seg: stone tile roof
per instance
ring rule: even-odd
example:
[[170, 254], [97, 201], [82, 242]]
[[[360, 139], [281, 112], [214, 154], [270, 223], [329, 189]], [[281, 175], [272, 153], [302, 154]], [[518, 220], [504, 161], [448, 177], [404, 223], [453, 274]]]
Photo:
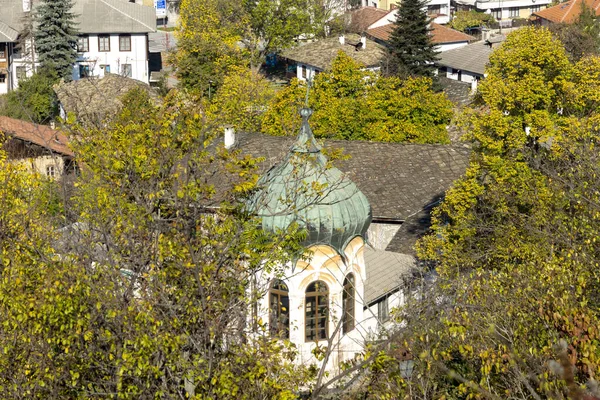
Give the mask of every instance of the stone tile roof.
[[485, 72], [485, 69], [489, 61], [489, 57], [492, 52], [491, 46], [486, 44], [483, 42], [478, 42], [458, 48], [439, 53], [439, 58], [436, 62], [437, 65], [444, 66], [464, 71], [472, 72], [483, 76]]
[[16, 42], [18, 38], [19, 34], [18, 32], [5, 23], [0, 21], [0, 42]]
[[[328, 140], [324, 142], [325, 148], [343, 149], [344, 154], [351, 156], [346, 160], [338, 160], [333, 163], [351, 179], [366, 196], [371, 204], [374, 219], [381, 221], [387, 219], [404, 220], [417, 213], [441, 197], [454, 180], [462, 176], [468, 165], [470, 149], [463, 145], [427, 145], [334, 140]], [[242, 152], [257, 157], [264, 157], [263, 168], [267, 169], [279, 162], [289, 149], [294, 139], [290, 137], [277, 137], [259, 134], [239, 133], [236, 145]]]
[[[431, 23], [431, 29], [432, 42], [436, 44], [463, 42], [467, 42], [475, 40], [475, 38], [462, 32], [452, 29], [436, 23]], [[387, 24], [382, 26], [367, 30], [368, 35], [383, 42], [388, 41], [394, 28], [394, 24]]]
[[559, 4], [533, 13], [532, 16], [540, 18], [556, 23], [572, 23], [576, 21], [581, 12], [583, 2], [585, 1], [586, 6], [595, 11], [597, 16], [600, 6], [600, 0], [570, 0]]
[[68, 148], [68, 141], [65, 135], [59, 131], [43, 125], [39, 125], [32, 123], [3, 116], [0, 116], [0, 131], [9, 136], [41, 146], [53, 152], [71, 157], [75, 154]]
[[350, 32], [358, 33], [359, 34], [364, 32], [374, 23], [385, 17], [390, 11], [383, 10], [375, 7], [366, 6], [353, 11], [350, 14], [350, 23], [347, 29]]
[[284, 52], [283, 56], [294, 61], [316, 67], [322, 70], [328, 70], [337, 56], [339, 51], [343, 51], [349, 56], [357, 62], [367, 67], [378, 66], [385, 56], [386, 52], [384, 47], [374, 41], [367, 39], [366, 48], [357, 50], [354, 45], [360, 42], [360, 36], [356, 34], [345, 34], [345, 45], [341, 44], [337, 36], [320, 40], [297, 47]]
[[77, 15], [76, 21], [80, 33], [146, 33], [156, 31], [156, 13], [153, 7], [146, 6], [121, 0], [76, 0], [72, 12]]
[[[82, 34], [103, 33], [144, 33], [156, 31], [156, 16], [154, 8], [122, 0], [75, 0], [72, 11], [75, 16], [75, 22], [78, 32]], [[23, 28], [23, 20], [26, 15], [23, 11], [22, 4], [23, 0], [0, 0], [0, 22], [6, 24], [15, 31], [20, 32]]]
[[0, 0], [0, 22], [3, 23], [13, 30], [18, 32], [22, 30], [24, 21], [25, 14], [23, 11], [22, 4], [23, 0]]
[[400, 254], [388, 251], [375, 250], [370, 248], [366, 248], [364, 253], [366, 269], [366, 278], [364, 290], [364, 304], [368, 305], [372, 304], [386, 295], [397, 290], [404, 282], [412, 276], [417, 267], [417, 263], [416, 258], [411, 255], [405, 254]]
[[150, 86], [140, 81], [114, 74], [106, 73], [103, 78], [88, 78], [55, 85], [54, 89], [58, 97], [60, 103], [66, 113], [73, 113], [79, 122], [95, 124], [101, 122], [107, 117], [114, 115], [121, 109], [122, 105], [120, 98], [134, 88], [140, 88], [148, 92], [152, 100], [157, 104], [160, 102], [160, 98]]

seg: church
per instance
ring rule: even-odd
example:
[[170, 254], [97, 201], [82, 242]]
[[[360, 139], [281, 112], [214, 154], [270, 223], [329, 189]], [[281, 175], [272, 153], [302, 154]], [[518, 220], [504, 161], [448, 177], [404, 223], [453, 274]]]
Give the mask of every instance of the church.
[[[428, 228], [430, 211], [440, 200], [453, 181], [462, 175], [468, 163], [469, 149], [462, 146], [444, 145], [414, 145], [387, 143], [329, 141], [324, 145], [341, 147], [350, 155], [349, 159], [340, 162], [340, 169], [330, 164], [308, 123], [312, 110], [305, 108], [301, 110], [302, 124], [297, 138], [290, 144], [290, 138], [272, 137], [256, 134], [225, 135], [225, 146], [265, 158], [264, 172], [258, 182], [258, 188], [247, 203], [248, 210], [258, 216], [263, 230], [274, 232], [285, 230], [293, 223], [306, 230], [306, 257], [288, 262], [282, 276], [258, 276], [257, 280], [267, 293], [259, 303], [257, 313], [262, 320], [268, 322], [270, 333], [276, 337], [289, 340], [298, 348], [297, 362], [307, 365], [318, 362], [313, 353], [317, 346], [329, 348], [330, 353], [327, 363], [327, 370], [337, 370], [342, 362], [351, 360], [364, 349], [365, 343], [384, 334], [390, 310], [403, 304], [404, 285], [419, 267], [412, 245]], [[392, 162], [396, 165], [377, 165], [377, 158], [382, 162]]]

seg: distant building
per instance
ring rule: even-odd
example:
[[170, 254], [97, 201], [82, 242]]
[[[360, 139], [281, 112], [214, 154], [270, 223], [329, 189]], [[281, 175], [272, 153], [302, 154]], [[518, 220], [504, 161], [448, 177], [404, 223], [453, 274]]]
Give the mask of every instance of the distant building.
[[[476, 39], [475, 38], [462, 32], [458, 31], [436, 23], [430, 23], [431, 33], [431, 40], [436, 46], [437, 51], [442, 52], [465, 46]], [[394, 28], [395, 24], [388, 24], [367, 30], [367, 34], [369, 37], [382, 44], [386, 44], [387, 43]]]
[[597, 16], [600, 11], [600, 0], [570, 0], [551, 7], [532, 13], [532, 18], [534, 22], [542, 26], [547, 26], [556, 23], [568, 23], [568, 24], [576, 22], [580, 15], [584, 5], [593, 11]]
[[453, 0], [453, 3], [456, 7], [457, 11], [462, 11], [473, 10], [490, 14], [504, 27], [511, 27], [513, 19], [528, 19], [531, 15], [544, 9], [552, 3], [552, 0], [462, 0]]
[[[73, 80], [91, 76], [101, 76], [106, 72], [116, 73], [145, 82], [149, 82], [148, 51], [148, 33], [156, 31], [156, 18], [154, 8], [133, 3], [123, 0], [75, 0], [73, 10], [76, 26], [80, 36], [77, 44], [78, 58], [73, 68]], [[31, 7], [31, 0], [0, 0], [0, 94], [16, 89], [19, 81], [32, 75], [39, 65], [35, 51], [35, 45], [31, 40], [23, 38], [27, 20], [31, 21], [34, 11]]]
[[282, 56], [296, 63], [296, 72], [295, 76], [300, 80], [312, 79], [316, 74], [329, 69], [337, 56], [339, 51], [343, 51], [354, 60], [369, 70], [376, 70], [380, 69], [381, 63], [385, 56], [385, 48], [381, 45], [367, 38], [356, 34], [349, 34], [336, 37], [331, 37], [310, 43], [285, 51]]
[[476, 42], [463, 47], [457, 48], [444, 52], [439, 55], [439, 59], [435, 62], [438, 67], [438, 75], [446, 77], [450, 79], [471, 84], [471, 90], [475, 93], [479, 81], [484, 78], [486, 67], [489, 61], [489, 57], [493, 50], [504, 40], [504, 36], [498, 36], [489, 38], [485, 41]]
[[52, 179], [56, 179], [73, 170], [74, 166], [73, 158], [74, 154], [69, 148], [66, 136], [58, 130], [49, 127], [7, 117], [0, 116], [0, 132], [4, 134], [6, 140], [3, 145], [3, 149], [7, 152], [9, 160], [23, 165], [32, 172], [37, 172]]

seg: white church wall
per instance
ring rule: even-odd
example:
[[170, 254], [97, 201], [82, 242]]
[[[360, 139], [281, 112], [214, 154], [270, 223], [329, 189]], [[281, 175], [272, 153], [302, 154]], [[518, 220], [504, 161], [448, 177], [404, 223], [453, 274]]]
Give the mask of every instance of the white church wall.
[[[363, 252], [364, 248], [364, 242], [362, 238], [357, 237], [348, 244], [343, 259], [333, 248], [324, 245], [314, 246], [308, 249], [313, 253], [308, 261], [298, 261], [293, 269], [291, 263], [285, 267], [285, 272], [281, 278], [288, 287], [289, 291], [290, 327], [289, 340], [296, 345], [298, 350], [297, 363], [307, 365], [314, 364], [321, 365], [312, 353], [316, 346], [328, 346], [328, 340], [310, 341], [305, 341], [305, 296], [306, 290], [311, 283], [319, 280], [325, 282], [328, 287], [329, 314], [328, 327], [329, 338], [333, 335], [331, 354], [326, 369], [332, 372], [337, 372], [341, 362], [350, 360], [364, 349], [364, 344], [368, 337], [368, 332], [363, 327], [365, 319], [363, 297], [366, 275]], [[355, 282], [355, 301], [354, 308], [355, 328], [346, 334], [343, 333], [340, 320], [342, 316], [343, 284], [345, 279], [350, 273], [354, 274]], [[258, 315], [263, 321], [269, 321], [269, 296], [268, 291], [264, 298], [259, 302]], [[273, 278], [269, 276], [259, 278], [261, 287], [267, 287]]]
[[372, 222], [369, 227], [366, 236], [368, 244], [377, 250], [385, 250], [389, 244], [400, 228], [401, 224], [392, 224], [378, 223]]

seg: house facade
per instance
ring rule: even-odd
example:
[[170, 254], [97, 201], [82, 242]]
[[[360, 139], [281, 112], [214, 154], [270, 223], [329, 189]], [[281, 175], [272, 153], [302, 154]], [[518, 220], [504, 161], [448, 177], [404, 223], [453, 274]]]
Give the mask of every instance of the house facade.
[[38, 173], [51, 179], [57, 179], [66, 174], [73, 171], [74, 165], [74, 153], [69, 149], [66, 136], [60, 131], [47, 126], [35, 124], [2, 116], [0, 116], [0, 132], [6, 136], [6, 140], [2, 146], [11, 162], [22, 165], [31, 172]]
[[385, 50], [383, 46], [369, 39], [365, 36], [354, 34], [348, 34], [337, 37], [330, 37], [313, 42], [285, 51], [282, 55], [296, 65], [296, 72], [295, 77], [302, 81], [310, 80], [316, 76], [316, 74], [329, 69], [337, 56], [339, 51], [343, 51], [356, 62], [368, 70], [379, 70], [381, 62], [385, 56]]
[[455, 6], [457, 10], [475, 10], [479, 12], [484, 12], [490, 14], [503, 26], [510, 27], [512, 19], [527, 19], [533, 14], [546, 8], [553, 2], [550, 0], [487, 0], [453, 0]]
[[[76, 63], [73, 67], [72, 77], [76, 80], [84, 77], [103, 76], [104, 72], [118, 73], [145, 82], [149, 82], [148, 59], [148, 33], [156, 31], [155, 8], [122, 0], [75, 0], [72, 11], [75, 16], [75, 23], [79, 36], [77, 45], [78, 55]], [[0, 50], [4, 49], [4, 53], [0, 53], [0, 93], [16, 89], [20, 80], [31, 77], [39, 65], [34, 42], [31, 38], [25, 36], [27, 21], [31, 21], [36, 5], [29, 0], [0, 0]]]

